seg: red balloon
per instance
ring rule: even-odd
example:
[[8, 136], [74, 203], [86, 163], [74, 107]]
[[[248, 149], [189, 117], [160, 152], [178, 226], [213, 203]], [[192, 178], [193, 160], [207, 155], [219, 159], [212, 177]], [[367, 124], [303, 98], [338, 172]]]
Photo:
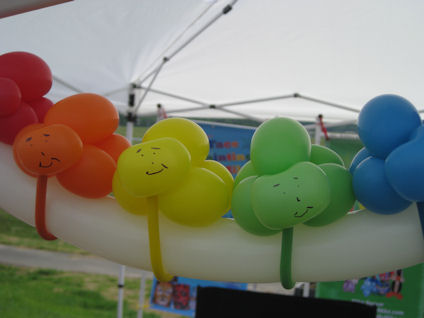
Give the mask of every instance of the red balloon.
[[26, 52], [12, 52], [0, 55], [0, 77], [5, 77], [11, 79], [17, 84], [21, 91], [23, 101], [29, 101], [38, 99], [45, 95], [50, 89], [52, 85], [52, 74], [50, 69], [46, 62], [36, 55]]
[[19, 88], [13, 80], [6, 78], [0, 77], [0, 116], [6, 116], [10, 115], [15, 112], [18, 108], [21, 102], [21, 93]]
[[3, 117], [0, 117], [0, 141], [8, 144], [12, 145], [15, 138], [18, 133], [22, 129], [26, 126], [31, 124], [38, 123], [38, 118], [35, 112], [27, 103], [21, 102], [21, 104], [16, 112], [11, 115]]
[[37, 115], [39, 122], [44, 122], [44, 118], [49, 109], [53, 106], [53, 102], [50, 100], [44, 97], [42, 97], [42, 98], [28, 102], [28, 103], [34, 110]]
[[91, 145], [84, 145], [82, 157], [76, 164], [67, 170], [57, 175], [57, 178], [61, 185], [68, 190], [78, 195], [89, 198], [99, 198], [107, 195], [112, 192], [112, 181], [114, 173], [116, 169], [116, 164], [110, 155], [96, 147]]

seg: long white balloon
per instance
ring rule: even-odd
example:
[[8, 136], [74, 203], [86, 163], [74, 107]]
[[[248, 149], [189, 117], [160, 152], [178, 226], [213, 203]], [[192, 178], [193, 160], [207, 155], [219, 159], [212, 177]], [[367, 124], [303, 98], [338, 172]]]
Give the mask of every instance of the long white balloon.
[[[424, 261], [424, 241], [416, 205], [412, 206], [399, 214], [386, 216], [364, 211], [348, 216], [328, 226], [315, 228], [301, 225], [295, 227], [292, 260], [293, 268], [292, 272], [294, 281], [331, 281], [362, 277], [414, 265]], [[279, 282], [279, 271], [281, 244], [281, 234], [268, 237], [261, 237], [248, 234], [236, 225], [233, 220], [223, 219], [211, 226], [199, 228], [180, 226], [161, 216], [160, 221], [160, 234], [164, 266], [173, 275], [220, 281], [249, 282]], [[48, 184], [46, 212], [47, 216], [47, 227], [53, 234], [67, 242], [98, 255], [119, 263], [146, 270], [151, 270], [146, 217], [129, 214], [119, 206], [113, 198], [93, 199], [85, 199], [70, 193], [62, 188], [55, 178], [50, 178]], [[0, 206], [9, 213], [34, 226], [34, 215], [36, 180], [20, 171], [14, 162], [11, 146], [0, 143]]]

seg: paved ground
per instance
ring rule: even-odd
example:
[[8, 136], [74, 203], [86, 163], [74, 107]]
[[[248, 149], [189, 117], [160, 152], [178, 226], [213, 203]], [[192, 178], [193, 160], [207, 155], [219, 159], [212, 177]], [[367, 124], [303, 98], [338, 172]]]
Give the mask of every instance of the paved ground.
[[[78, 272], [109, 275], [117, 277], [119, 275], [120, 265], [96, 256], [87, 256], [76, 254], [72, 254], [24, 248], [0, 244], [0, 264], [36, 268], [45, 268], [73, 272]], [[249, 284], [249, 289], [263, 292], [267, 292], [283, 294], [292, 294], [293, 291], [284, 290], [278, 282], [274, 284]], [[150, 272], [144, 271], [130, 267], [126, 267], [125, 277], [141, 277], [143, 272], [146, 278], [152, 279], [154, 275]]]
[[[19, 266], [25, 267], [44, 268], [75, 272], [93, 273], [98, 274], [103, 274], [115, 276], [119, 276], [120, 265], [102, 258], [93, 256], [87, 256], [75, 254], [71, 254], [32, 249], [21, 248], [7, 245], [0, 244], [0, 264]], [[141, 273], [145, 273], [147, 277], [152, 278], [152, 273], [143, 271], [130, 267], [126, 267], [126, 276], [133, 277], [141, 277]]]

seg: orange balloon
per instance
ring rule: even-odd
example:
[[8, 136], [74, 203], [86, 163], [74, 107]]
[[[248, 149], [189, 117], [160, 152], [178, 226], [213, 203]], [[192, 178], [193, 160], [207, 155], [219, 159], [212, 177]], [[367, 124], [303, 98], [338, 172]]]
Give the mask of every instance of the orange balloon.
[[14, 143], [14, 156], [19, 167], [25, 172], [33, 176], [51, 176], [61, 172], [69, 168], [79, 160], [82, 154], [82, 143], [78, 135], [72, 129], [67, 126], [59, 124], [46, 126], [38, 124], [27, 127], [20, 132]]
[[[26, 126], [22, 129], [20, 131], [15, 138], [15, 141], [13, 142], [17, 142], [20, 139], [21, 135], [22, 135], [30, 131], [43, 127], [47, 126], [46, 125], [41, 123], [37, 123], [35, 124], [34, 124]], [[16, 149], [18, 148], [14, 147], [13, 148], [13, 154], [15, 162], [22, 171], [33, 177], [37, 177], [38, 175], [29, 171], [25, 171], [27, 170], [25, 169], [20, 161], [19, 157], [17, 154]]]
[[47, 113], [44, 120], [45, 124], [52, 124], [59, 123], [67, 125], [77, 132], [85, 145], [87, 143], [92, 144], [99, 142], [114, 133], [119, 124], [119, 116], [117, 111], [113, 104], [107, 99], [97, 94], [83, 93], [68, 97], [56, 103]]
[[94, 145], [108, 153], [114, 160], [116, 162], [122, 152], [131, 146], [129, 142], [126, 138], [121, 135], [117, 134], [114, 134]]
[[116, 169], [116, 164], [112, 157], [102, 150], [92, 145], [84, 145], [82, 156], [79, 162], [67, 170], [57, 175], [58, 180], [63, 187], [72, 192], [78, 195], [89, 198], [99, 198], [107, 195], [112, 192], [112, 185], [113, 175]]

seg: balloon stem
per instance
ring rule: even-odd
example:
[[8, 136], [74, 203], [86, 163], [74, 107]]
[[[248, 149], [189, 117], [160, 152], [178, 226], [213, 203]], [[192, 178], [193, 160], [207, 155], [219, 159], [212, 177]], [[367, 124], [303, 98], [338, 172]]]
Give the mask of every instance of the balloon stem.
[[422, 202], [417, 202], [418, 213], [419, 215], [421, 226], [423, 237], [424, 239], [424, 201], [420, 201]]
[[156, 278], [160, 281], [166, 282], [172, 280], [173, 276], [167, 273], [164, 268], [162, 260], [161, 248], [160, 241], [159, 224], [158, 209], [157, 197], [149, 197], [147, 199], [148, 211], [147, 215], [149, 239], [150, 255], [153, 272]]
[[292, 277], [292, 257], [293, 235], [294, 230], [292, 226], [291, 228], [284, 229], [282, 233], [281, 257], [280, 260], [280, 279], [282, 286], [286, 289], [291, 289], [295, 286], [295, 282], [293, 282]]
[[35, 217], [35, 223], [37, 231], [42, 238], [46, 240], [56, 240], [57, 238], [48, 231], [46, 227], [46, 215], [45, 211], [46, 199], [47, 183], [48, 177], [43, 175], [38, 177], [37, 182], [36, 194]]

